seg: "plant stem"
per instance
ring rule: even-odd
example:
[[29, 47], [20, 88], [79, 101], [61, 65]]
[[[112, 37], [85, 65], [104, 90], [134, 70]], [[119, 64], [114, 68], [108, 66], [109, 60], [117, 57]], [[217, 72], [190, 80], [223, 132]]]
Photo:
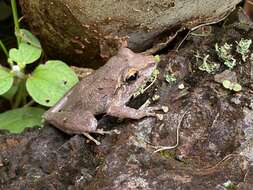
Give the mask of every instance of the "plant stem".
[[9, 55], [7, 50], [3, 42], [2, 41], [1, 39], [0, 42], [0, 46], [8, 59]]
[[32, 100], [31, 101], [24, 105], [24, 107], [28, 107], [32, 106], [35, 102], [36, 101]]
[[15, 33], [17, 40], [18, 47], [21, 41], [21, 39], [19, 35], [20, 31], [19, 23], [18, 18], [18, 14], [17, 9], [16, 0], [11, 0], [11, 4], [13, 17], [15, 29]]
[[19, 79], [18, 84], [19, 88], [18, 86], [18, 91], [16, 97], [15, 96], [15, 101], [13, 107], [14, 108], [18, 108], [16, 107], [20, 106], [21, 102], [24, 100], [25, 92], [25, 80]]

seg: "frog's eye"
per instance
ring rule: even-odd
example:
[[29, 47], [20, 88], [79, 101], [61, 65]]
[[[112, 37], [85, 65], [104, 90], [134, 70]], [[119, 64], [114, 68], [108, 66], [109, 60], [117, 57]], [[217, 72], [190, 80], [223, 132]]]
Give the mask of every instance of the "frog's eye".
[[137, 80], [138, 76], [138, 71], [134, 71], [136, 72], [131, 72], [127, 77], [125, 81], [128, 83], [130, 83]]

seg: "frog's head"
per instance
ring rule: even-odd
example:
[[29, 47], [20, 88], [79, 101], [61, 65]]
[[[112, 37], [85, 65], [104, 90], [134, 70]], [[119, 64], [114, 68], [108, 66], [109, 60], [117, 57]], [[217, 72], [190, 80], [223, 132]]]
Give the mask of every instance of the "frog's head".
[[122, 95], [122, 97], [123, 95], [126, 102], [140, 87], [144, 86], [151, 76], [154, 70], [156, 69], [158, 62], [155, 57], [151, 55], [137, 54], [126, 48], [122, 48], [119, 52], [118, 54], [120, 57], [124, 57], [125, 61], [127, 64], [125, 66], [124, 71], [121, 77], [121, 83], [122, 83], [124, 87], [120, 90]]
[[123, 83], [130, 81], [134, 82], [141, 78], [149, 78], [151, 75], [153, 71], [157, 66], [158, 61], [156, 60], [154, 56], [150, 55], [138, 54], [131, 51], [130, 49], [126, 48], [121, 48], [118, 54], [120, 56], [125, 58], [123, 59], [126, 59], [127, 64], [125, 65], [124, 72], [122, 77]]

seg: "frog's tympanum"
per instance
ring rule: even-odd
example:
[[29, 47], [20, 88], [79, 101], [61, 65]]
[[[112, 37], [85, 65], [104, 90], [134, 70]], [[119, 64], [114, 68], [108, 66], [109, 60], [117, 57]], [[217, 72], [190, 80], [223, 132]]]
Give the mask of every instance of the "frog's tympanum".
[[77, 84], [53, 107], [44, 114], [45, 121], [53, 125], [63, 131], [69, 134], [86, 134], [92, 132], [96, 132], [97, 128], [97, 120], [94, 116], [101, 114], [105, 114], [121, 118], [139, 119], [148, 116], [156, 116], [152, 109], [137, 109], [131, 108], [125, 105], [130, 99], [149, 79], [157, 65], [154, 56], [148, 55], [137, 54], [126, 48], [121, 48], [118, 53], [118, 54], [111, 58], [108, 62], [93, 73], [84, 78]]

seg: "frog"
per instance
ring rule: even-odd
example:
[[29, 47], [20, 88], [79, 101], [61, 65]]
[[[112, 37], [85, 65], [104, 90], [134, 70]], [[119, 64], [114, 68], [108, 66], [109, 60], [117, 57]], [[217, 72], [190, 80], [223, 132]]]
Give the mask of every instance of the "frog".
[[83, 134], [92, 140], [97, 144], [101, 144], [89, 135], [92, 133], [101, 133], [105, 132], [97, 129], [98, 123], [96, 116], [103, 114], [119, 118], [125, 118], [137, 120], [146, 117], [155, 117], [158, 115], [154, 112], [160, 108], [154, 107], [147, 107], [144, 109], [138, 109], [132, 108], [126, 105], [137, 91], [146, 84], [152, 75], [153, 71], [157, 68], [158, 62], [153, 55], [147, 55], [140, 53], [135, 53], [127, 47], [123, 47], [119, 49], [117, 54], [109, 59], [106, 64], [96, 70], [91, 74], [85, 77], [73, 87], [52, 107], [44, 113], [43, 117], [45, 122], [50, 124], [68, 134]]

